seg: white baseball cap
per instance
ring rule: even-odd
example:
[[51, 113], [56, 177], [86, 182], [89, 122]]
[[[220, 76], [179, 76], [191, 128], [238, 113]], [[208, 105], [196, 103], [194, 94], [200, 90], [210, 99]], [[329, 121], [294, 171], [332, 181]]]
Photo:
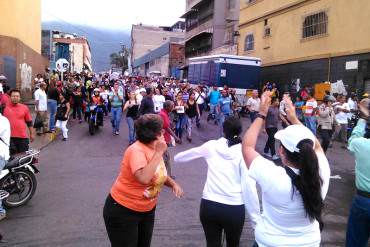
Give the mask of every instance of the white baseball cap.
[[139, 91], [141, 94], [142, 92], [146, 93], [146, 89], [145, 88], [141, 88]]
[[284, 129], [280, 130], [276, 133], [274, 137], [279, 140], [286, 149], [291, 152], [298, 152], [300, 151], [298, 147], [296, 146], [303, 140], [308, 139], [315, 143], [316, 138], [315, 137], [313, 133], [306, 127], [302, 125], [298, 124], [296, 125], [291, 125]]

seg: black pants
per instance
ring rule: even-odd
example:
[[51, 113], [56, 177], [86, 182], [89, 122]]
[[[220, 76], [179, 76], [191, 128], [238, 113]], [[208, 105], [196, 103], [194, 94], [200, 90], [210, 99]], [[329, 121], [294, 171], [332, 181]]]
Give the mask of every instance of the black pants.
[[19, 153], [25, 152], [29, 150], [29, 139], [27, 138], [19, 138], [11, 137], [10, 140], [10, 148], [9, 146], [10, 155], [13, 155]]
[[206, 237], [207, 247], [222, 247], [222, 241], [221, 237], [224, 230], [226, 238], [227, 247], [238, 247], [244, 224], [245, 214], [245, 209], [244, 205], [238, 205], [236, 206], [223, 204], [203, 199], [202, 200], [200, 206], [200, 218]]
[[325, 153], [326, 153], [326, 152], [328, 148], [330, 143], [332, 130], [325, 129], [321, 129], [320, 127], [319, 132], [319, 133], [322, 139], [321, 144], [322, 147]]
[[82, 104], [80, 103], [74, 103], [73, 106], [73, 113], [72, 115], [73, 119], [76, 119], [76, 115], [80, 121], [82, 119], [81, 115], [82, 111]]
[[264, 153], [268, 153], [269, 149], [270, 151], [272, 156], [276, 154], [275, 147], [275, 140], [274, 136], [277, 131], [277, 128], [266, 128], [266, 131], [268, 135], [268, 140], [267, 138], [266, 144], [264, 149]]
[[131, 210], [119, 204], [109, 195], [108, 196], [104, 205], [103, 214], [104, 220], [109, 239], [112, 247], [150, 247], [154, 224], [155, 212], [155, 208], [148, 212], [144, 212], [144, 213]]

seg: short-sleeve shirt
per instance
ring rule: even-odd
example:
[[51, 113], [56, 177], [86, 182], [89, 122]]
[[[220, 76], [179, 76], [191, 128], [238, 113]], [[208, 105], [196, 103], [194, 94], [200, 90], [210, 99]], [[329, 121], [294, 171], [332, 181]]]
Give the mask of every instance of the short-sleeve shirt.
[[[293, 186], [291, 179], [287, 174], [285, 169], [258, 155], [252, 162], [249, 168], [249, 175], [260, 185], [262, 192], [262, 196], [263, 214], [261, 219], [257, 224], [255, 231], [256, 242], [261, 246], [305, 246], [303, 247], [319, 246], [321, 240], [319, 224], [316, 220], [311, 222], [307, 215], [304, 207], [302, 198], [299, 192], [292, 193]], [[321, 189], [322, 198], [325, 198], [328, 190], [330, 174], [330, 170], [328, 161], [324, 153], [316, 152], [320, 170], [320, 176], [323, 182]], [[298, 175], [300, 170], [291, 168]]]
[[224, 114], [230, 114], [231, 112], [231, 105], [232, 101], [230, 97], [221, 97], [219, 100], [220, 111]]
[[305, 107], [304, 116], [313, 116], [314, 114], [314, 110], [317, 108], [318, 104], [317, 106], [317, 102], [316, 100], [312, 98], [313, 99], [308, 100], [306, 103]]
[[45, 91], [40, 89], [37, 89], [34, 94], [34, 97], [37, 102], [38, 100], [38, 110], [41, 111], [47, 111], [47, 96]]
[[26, 122], [32, 122], [32, 118], [29, 110], [27, 106], [19, 103], [15, 104], [9, 103], [4, 110], [4, 114], [3, 115], [9, 120], [11, 128], [11, 137], [18, 138], [28, 138], [27, 127]]
[[171, 136], [169, 132], [168, 133], [167, 129], [170, 128], [170, 120], [167, 112], [163, 109], [162, 109], [159, 114], [161, 117], [163, 121], [163, 129], [165, 130], [164, 134], [164, 138], [167, 144], [170, 144], [171, 142]]
[[144, 144], [137, 141], [127, 149], [122, 160], [120, 172], [116, 180], [111, 189], [110, 193], [114, 200], [121, 205], [135, 211], [142, 212], [147, 212], [152, 210], [156, 205], [157, 201], [157, 197], [161, 190], [167, 178], [167, 172], [163, 160], [161, 160], [153, 177], [149, 184], [144, 185], [139, 182], [134, 175], [138, 170], [143, 168], [148, 165], [149, 162], [155, 154], [155, 150], [150, 148]]
[[253, 97], [250, 97], [248, 100], [246, 105], [250, 107], [250, 110], [254, 112], [258, 112], [260, 107], [260, 99], [258, 98], [254, 99]]

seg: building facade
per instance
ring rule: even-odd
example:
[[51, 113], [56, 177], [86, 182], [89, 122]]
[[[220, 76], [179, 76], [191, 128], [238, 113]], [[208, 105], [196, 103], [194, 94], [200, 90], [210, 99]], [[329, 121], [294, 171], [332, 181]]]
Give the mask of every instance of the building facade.
[[25, 100], [31, 97], [32, 80], [35, 75], [39, 73], [44, 74], [45, 68], [49, 66], [48, 60], [41, 55], [41, 0], [31, 0], [27, 1], [15, 0], [2, 0], [0, 3], [1, 14], [0, 29], [0, 74], [4, 74], [8, 78], [8, 82], [11, 88], [17, 88], [21, 90]]
[[370, 90], [370, 23], [367, 16], [370, 11], [370, 2], [366, 0], [358, 0], [349, 2], [344, 0], [241, 0], [240, 11], [238, 54], [242, 55], [258, 57], [262, 59], [262, 82], [272, 81], [277, 83], [282, 90], [289, 90], [289, 85], [299, 79], [301, 85], [312, 85], [326, 81], [335, 82], [341, 79], [349, 91], [356, 91], [361, 92]]
[[70, 71], [79, 73], [85, 70], [92, 71], [92, 60], [90, 46], [88, 40], [84, 37], [80, 37], [76, 34], [72, 34], [58, 31], [42, 30], [42, 52], [44, 56], [48, 57], [50, 61], [50, 65], [51, 69], [55, 69], [55, 64], [58, 59], [63, 58], [70, 62]]
[[176, 38], [180, 40], [183, 40], [185, 36], [184, 26], [184, 22], [178, 22], [173, 25], [174, 26], [166, 27], [150, 26], [141, 24], [137, 25], [132, 25], [131, 36], [131, 63], [134, 69], [134, 64], [137, 64], [136, 60], [156, 49], [165, 43], [169, 42], [170, 38]]
[[231, 54], [236, 55], [236, 36], [238, 35], [239, 11], [239, 0], [186, 0], [186, 12], [180, 17], [185, 19], [186, 28], [185, 47], [185, 54], [186, 58], [205, 55], [216, 54]]
[[159, 74], [163, 76], [168, 77], [181, 78], [181, 72], [180, 68], [184, 65], [185, 59], [185, 52], [184, 45], [178, 42], [179, 40], [175, 38], [170, 38], [170, 41], [162, 45], [150, 52], [139, 58], [134, 61], [133, 67], [136, 75], [144, 76], [148, 76], [151, 74]]

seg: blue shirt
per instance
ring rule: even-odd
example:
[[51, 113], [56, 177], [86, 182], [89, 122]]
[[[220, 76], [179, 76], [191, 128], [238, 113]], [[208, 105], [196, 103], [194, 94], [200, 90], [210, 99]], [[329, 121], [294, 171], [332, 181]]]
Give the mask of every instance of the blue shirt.
[[359, 119], [357, 125], [353, 130], [348, 142], [348, 149], [354, 154], [355, 158], [356, 168], [355, 166], [356, 185], [357, 189], [370, 193], [370, 161], [369, 157], [370, 149], [370, 139], [364, 138], [366, 123], [365, 119]]
[[220, 96], [221, 98], [221, 93], [218, 91], [213, 90], [213, 91], [210, 92], [209, 96], [210, 100], [210, 104], [215, 105], [217, 105], [219, 102]]
[[232, 101], [230, 97], [226, 96], [228, 97], [222, 97], [220, 98], [218, 103], [220, 107], [220, 112], [224, 114], [230, 114], [231, 112], [231, 105]]

